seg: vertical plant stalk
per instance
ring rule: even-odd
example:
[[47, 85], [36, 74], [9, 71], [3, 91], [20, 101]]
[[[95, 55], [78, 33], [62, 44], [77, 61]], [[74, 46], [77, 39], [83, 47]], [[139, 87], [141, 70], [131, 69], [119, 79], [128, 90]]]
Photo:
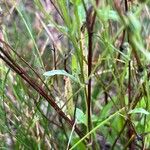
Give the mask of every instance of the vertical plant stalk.
[[[88, 78], [91, 74], [92, 70], [92, 59], [93, 43], [93, 30], [95, 22], [96, 16], [96, 10], [95, 12], [92, 6], [88, 9], [88, 10], [86, 14], [86, 22], [88, 34], [88, 59], [87, 57], [88, 61]], [[87, 129], [88, 133], [90, 131], [92, 127], [91, 116], [91, 84], [92, 80], [93, 79], [89, 78], [88, 85], [88, 89], [87, 104], [87, 127], [88, 131]], [[98, 2], [100, 1], [96, 0], [96, 4], [98, 7]], [[91, 139], [91, 134], [89, 138]]]
[[128, 9], [128, 2], [129, 1], [125, 0], [125, 10], [127, 13]]
[[[128, 139], [130, 142], [128, 145], [129, 149], [131, 150], [135, 148], [135, 144], [134, 140], [130, 141], [131, 137], [133, 136], [134, 132], [131, 125], [130, 120], [130, 115], [128, 115], [127, 126], [127, 133]], [[128, 79], [128, 104], [129, 102], [128, 106], [129, 110], [132, 103], [131, 94], [131, 68], [130, 60], [129, 62], [129, 65], [128, 70], [129, 74]], [[129, 37], [130, 32], [127, 27], [125, 30], [124, 28], [122, 39], [120, 46], [121, 52], [122, 50], [122, 46], [125, 40], [125, 35], [127, 40], [127, 41], [130, 45], [132, 41], [130, 41], [130, 35]], [[121, 7], [121, 3], [119, 1], [115, 0], [114, 1], [115, 7], [120, 17], [123, 21], [124, 23], [124, 14]], [[134, 48], [133, 46], [132, 53], [135, 58], [137, 62], [137, 64], [139, 68], [141, 67], [141, 63], [137, 53], [135, 49]], [[124, 0], [124, 3], [125, 13], [127, 13], [129, 9], [128, 6], [128, 0]]]
[[[121, 41], [119, 47], [119, 49], [122, 53], [124, 49], [123, 48], [124, 41], [125, 39], [126, 29], [124, 29], [122, 35]], [[117, 59], [119, 60], [121, 57], [121, 53], [118, 53]], [[117, 65], [119, 63], [117, 60]]]
[[128, 78], [128, 107], [130, 110], [130, 105], [132, 101], [131, 98], [131, 89], [132, 91], [131, 86], [131, 61], [129, 59], [128, 68], [129, 75]]
[[[128, 42], [128, 43], [132, 45], [132, 41], [129, 40], [130, 39], [130, 35], [129, 34], [130, 30], [128, 33], [128, 29], [127, 28], [123, 30], [123, 32], [121, 42], [119, 48], [120, 46], [120, 51], [122, 52], [123, 51], [123, 47], [122, 47], [125, 40], [125, 36], [127, 36], [128, 40]], [[118, 13], [118, 14], [123, 22], [124, 22], [124, 14], [122, 10], [120, 2], [118, 0], [114, 0], [114, 5]], [[140, 59], [135, 49], [135, 47], [131, 47], [133, 48], [132, 51], [133, 55], [135, 58], [137, 63], [138, 69], [141, 69], [142, 68], [142, 64]], [[124, 3], [125, 7], [124, 5], [125, 9], [125, 13], [127, 13], [128, 9], [129, 11], [128, 6], [128, 0], [125, 0]], [[120, 57], [120, 54], [119, 53], [117, 59], [121, 58]]]
[[[128, 79], [128, 107], [130, 110], [130, 106], [132, 102], [131, 95], [131, 89], [132, 91], [131, 86], [131, 62], [129, 59], [128, 70], [129, 74]], [[129, 141], [134, 134], [131, 124], [131, 123], [132, 122], [128, 121], [128, 137]], [[135, 148], [134, 143], [134, 138], [129, 144], [128, 146], [130, 150], [133, 150]], [[130, 116], [129, 114], [128, 117], [129, 121], [130, 120]]]
[[[53, 64], [54, 70], [57, 70], [57, 62], [56, 53], [57, 55], [55, 45], [53, 43]], [[57, 76], [55, 76], [55, 80], [58, 87], [58, 80]]]
[[[131, 89], [132, 91], [131, 84], [131, 62], [129, 59], [128, 70], [129, 74], [128, 79], [128, 107], [130, 110], [130, 106], [132, 102], [131, 95]], [[128, 121], [128, 131], [127, 131], [129, 142], [130, 140], [134, 134], [134, 132], [132, 128], [131, 123], [132, 122]], [[136, 149], [135, 148], [134, 138], [129, 144], [128, 146], [130, 150]], [[128, 2], [129, 1], [125, 0], [125, 11], [127, 14], [128, 10]], [[128, 30], [126, 31], [127, 33], [127, 40], [129, 44], [130, 42], [130, 40]], [[138, 60], [137, 54], [134, 50], [133, 53], [135, 56], [136, 60]], [[129, 114], [128, 117], [129, 121], [131, 119]]]

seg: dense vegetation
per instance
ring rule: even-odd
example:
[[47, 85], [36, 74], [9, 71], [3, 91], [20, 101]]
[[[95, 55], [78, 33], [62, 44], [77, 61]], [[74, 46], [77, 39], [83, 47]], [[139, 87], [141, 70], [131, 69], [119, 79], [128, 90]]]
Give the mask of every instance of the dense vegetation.
[[1, 0], [0, 3], [0, 94], [0, 149], [54, 149], [62, 150], [69, 149], [82, 150], [86, 149], [97, 150], [101, 149], [105, 150], [112, 149], [117, 150], [124, 149], [128, 149], [132, 150], [137, 149], [150, 149], [150, 85], [149, 81], [150, 75], [150, 0], [61, 0]]

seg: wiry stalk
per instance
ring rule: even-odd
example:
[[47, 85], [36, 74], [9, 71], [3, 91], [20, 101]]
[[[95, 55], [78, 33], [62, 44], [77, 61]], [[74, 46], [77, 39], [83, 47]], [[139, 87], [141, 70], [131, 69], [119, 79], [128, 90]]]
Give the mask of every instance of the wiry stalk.
[[[12, 69], [19, 75], [34, 89], [42, 96], [47, 100], [50, 105], [54, 108], [61, 118], [63, 118], [72, 128], [74, 124], [74, 121], [69, 119], [66, 115], [59, 107], [55, 102], [53, 98], [49, 96], [43, 88], [37, 83], [36, 82], [36, 81], [31, 78], [24, 69], [13, 60], [8, 52], [1, 47], [0, 48], [0, 58]], [[83, 137], [83, 133], [76, 127], [75, 128], [75, 132], [80, 136], [78, 137]]]
[[[94, 11], [93, 7], [90, 7], [88, 11], [87, 12], [86, 16], [86, 20], [88, 35], [88, 78], [91, 74], [92, 70], [92, 59], [93, 43], [93, 32], [96, 16], [96, 11]], [[91, 80], [92, 82], [91, 77], [88, 82], [88, 90], [87, 105], [87, 117], [88, 131], [90, 131], [92, 127], [91, 118]], [[96, 4], [98, 7], [99, 0], [96, 0]]]

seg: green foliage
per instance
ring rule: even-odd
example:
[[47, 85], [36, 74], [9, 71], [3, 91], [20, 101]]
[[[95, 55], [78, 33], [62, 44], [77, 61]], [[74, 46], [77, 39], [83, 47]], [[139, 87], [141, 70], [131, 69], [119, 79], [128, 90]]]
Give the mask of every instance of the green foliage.
[[51, 71], [46, 72], [42, 75], [46, 76], [51, 77], [49, 76], [59, 75], [63, 75], [68, 77], [74, 81], [77, 82], [77, 79], [72, 75], [68, 73], [64, 70], [53, 70]]
[[[55, 0], [51, 1], [38, 0], [30, 1], [26, 0], [22, 1], [12, 1], [8, 2], [4, 0], [0, 4], [0, 8], [4, 10], [4, 14], [0, 15], [0, 44], [7, 54], [5, 56], [0, 48], [0, 90], [0, 148], [5, 149], [71, 149], [79, 150], [92, 149], [105, 149], [107, 145], [112, 149], [124, 149], [134, 147], [134, 149], [149, 149], [150, 145], [150, 101], [150, 83], [149, 85], [150, 67], [150, 32], [149, 25], [150, 19], [149, 12], [150, 0], [142, 1], [128, 1], [128, 10], [124, 4], [114, 0], [101, 1], [97, 5], [94, 0]], [[18, 69], [19, 75], [11, 68], [16, 64], [22, 67], [23, 71]], [[28, 82], [31, 78], [30, 85], [25, 82], [26, 77]], [[6, 56], [8, 54], [10, 55], [14, 62]], [[49, 99], [43, 97], [45, 94]], [[1, 39], [5, 41], [6, 43], [2, 42]], [[36, 86], [33, 90], [34, 85]]]
[[142, 114], [149, 115], [150, 113], [144, 109], [142, 108], [136, 108], [128, 112], [128, 114], [141, 113]]

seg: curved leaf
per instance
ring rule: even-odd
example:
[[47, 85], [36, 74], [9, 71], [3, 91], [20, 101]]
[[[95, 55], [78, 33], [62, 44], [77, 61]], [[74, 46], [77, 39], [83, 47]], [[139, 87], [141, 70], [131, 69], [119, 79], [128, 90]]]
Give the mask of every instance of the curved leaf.
[[148, 115], [150, 114], [149, 112], [142, 108], [136, 108], [134, 109], [129, 111], [128, 114], [134, 114], [139, 113], [143, 114]]
[[72, 80], [76, 82], [78, 82], [78, 80], [72, 75], [68, 73], [64, 70], [50, 70], [52, 71], [48, 71], [43, 74], [44, 76], [48, 76], [48, 77], [56, 75], [63, 75], [68, 77]]

